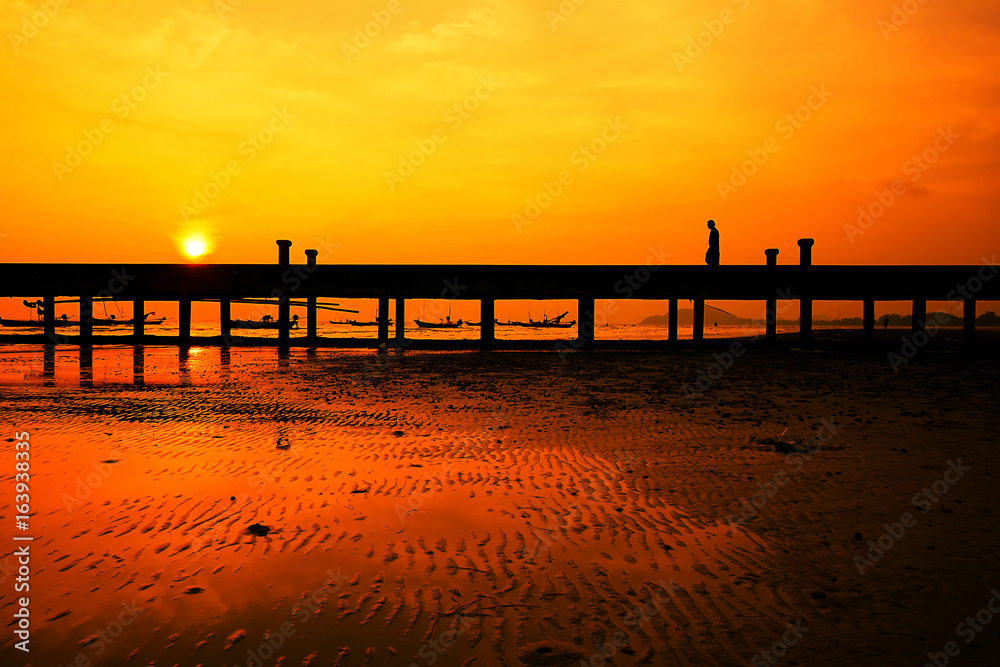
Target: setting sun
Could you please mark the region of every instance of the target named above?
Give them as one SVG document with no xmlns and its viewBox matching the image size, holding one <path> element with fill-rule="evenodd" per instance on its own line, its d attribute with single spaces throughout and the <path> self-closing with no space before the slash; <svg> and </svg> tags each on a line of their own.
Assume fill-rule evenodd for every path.
<svg viewBox="0 0 1000 667">
<path fill-rule="evenodd" d="M 182 247 L 184 254 L 191 258 L 197 258 L 205 255 L 208 251 L 208 245 L 206 241 L 203 237 L 195 235 L 196 236 L 189 236 L 183 240 Z"/>
</svg>

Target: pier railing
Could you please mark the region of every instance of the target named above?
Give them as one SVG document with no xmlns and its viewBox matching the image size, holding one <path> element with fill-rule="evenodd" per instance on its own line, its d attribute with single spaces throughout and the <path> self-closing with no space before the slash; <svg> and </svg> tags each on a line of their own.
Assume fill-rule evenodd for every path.
<svg viewBox="0 0 1000 667">
<path fill-rule="evenodd" d="M 766 338 L 776 340 L 777 301 L 800 302 L 800 341 L 809 342 L 812 337 L 812 301 L 863 301 L 863 341 L 874 340 L 876 301 L 911 301 L 914 331 L 926 327 L 926 301 L 961 301 L 964 305 L 964 338 L 971 343 L 975 337 L 976 302 L 1000 300 L 1000 280 L 993 279 L 999 268 L 988 260 L 980 265 L 868 266 L 812 265 L 812 239 L 800 239 L 798 264 L 778 265 L 778 249 L 765 250 L 766 264 L 709 266 L 671 265 L 317 265 L 315 249 L 305 250 L 306 262 L 292 264 L 289 241 L 279 241 L 278 264 L 0 264 L 0 296 L 42 298 L 43 333 L 3 336 L 0 341 L 88 344 L 114 342 L 239 345 L 230 330 L 231 303 L 242 298 L 266 298 L 278 301 L 277 338 L 242 340 L 253 345 L 323 346 L 384 344 L 404 341 L 404 304 L 407 299 L 479 300 L 481 320 L 479 346 L 488 348 L 517 347 L 526 342 L 495 339 L 495 301 L 521 299 L 577 299 L 579 311 L 574 347 L 594 347 L 596 300 L 629 298 L 668 301 L 668 344 L 678 339 L 678 300 L 693 301 L 693 341 L 703 340 L 706 300 L 758 300 L 767 303 Z M 338 339 L 317 336 L 318 298 L 370 298 L 379 299 L 378 339 Z M 92 322 L 95 296 L 133 302 L 134 324 L 130 336 L 95 335 Z M 179 336 L 148 336 L 142 320 L 146 301 L 177 301 Z M 220 301 L 220 336 L 191 337 L 191 303 L 203 300 Z M 80 298 L 79 334 L 56 336 L 55 301 L 58 296 Z M 305 337 L 290 337 L 289 298 L 308 301 Z M 390 300 L 394 300 L 396 330 L 390 338 Z M 470 341 L 447 341 L 457 347 L 470 345 Z"/>
</svg>

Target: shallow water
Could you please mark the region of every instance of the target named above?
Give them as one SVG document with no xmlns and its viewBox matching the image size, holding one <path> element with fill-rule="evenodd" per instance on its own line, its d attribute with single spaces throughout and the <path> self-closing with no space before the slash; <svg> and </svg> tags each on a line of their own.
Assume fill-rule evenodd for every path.
<svg viewBox="0 0 1000 667">
<path fill-rule="evenodd" d="M 639 325 L 603 325 L 597 327 L 595 335 L 598 340 L 667 340 L 669 333 L 667 327 Z M 495 338 L 502 340 L 570 340 L 577 336 L 576 326 L 563 329 L 544 329 L 496 325 Z M 424 329 L 411 325 L 405 326 L 405 337 L 416 340 L 477 340 L 480 335 L 480 327 L 464 325 L 455 329 Z M 327 338 L 377 338 L 377 326 L 354 326 L 321 320 L 317 327 L 317 335 Z M 758 326 L 715 326 L 709 321 L 703 331 L 706 338 L 748 337 L 763 335 L 764 329 Z M 146 326 L 145 331 L 147 335 L 178 336 L 179 331 L 176 319 L 172 318 L 159 325 Z M 190 333 L 195 336 L 219 336 L 220 330 L 217 322 L 193 322 Z M 246 339 L 265 338 L 277 338 L 276 330 L 233 329 L 232 334 Z M 133 331 L 130 325 L 95 328 L 95 333 L 102 335 L 129 335 Z M 31 333 L 38 333 L 41 329 L 0 327 L 0 341 L 4 335 Z M 679 326 L 678 331 L 680 339 L 691 339 L 693 329 L 689 326 Z M 305 337 L 306 330 L 304 320 L 298 329 L 292 329 L 289 335 L 293 338 Z M 59 327 L 56 332 L 75 336 L 78 331 L 76 327 Z M 798 331 L 796 326 L 781 325 L 779 333 Z M 390 328 L 390 335 L 395 335 L 395 323 Z"/>
</svg>

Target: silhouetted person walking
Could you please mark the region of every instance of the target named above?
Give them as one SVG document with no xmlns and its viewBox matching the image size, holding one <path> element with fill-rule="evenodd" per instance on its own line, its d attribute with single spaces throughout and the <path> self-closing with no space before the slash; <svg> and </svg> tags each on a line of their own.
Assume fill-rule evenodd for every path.
<svg viewBox="0 0 1000 667">
<path fill-rule="evenodd" d="M 885 315 L 884 319 L 883 320 L 883 330 L 887 330 L 889 322 L 889 315 Z"/>
<path fill-rule="evenodd" d="M 720 262 L 720 239 L 719 232 L 716 228 L 714 220 L 709 220 L 706 225 L 710 230 L 708 245 L 709 245 L 705 258 L 706 264 L 710 266 L 718 266 Z"/>
</svg>

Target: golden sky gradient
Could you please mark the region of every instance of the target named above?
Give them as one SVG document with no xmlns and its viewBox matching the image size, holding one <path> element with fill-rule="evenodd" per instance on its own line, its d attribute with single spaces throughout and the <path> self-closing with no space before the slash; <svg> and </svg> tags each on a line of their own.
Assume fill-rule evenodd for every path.
<svg viewBox="0 0 1000 667">
<path fill-rule="evenodd" d="M 651 246 L 671 253 L 671 263 L 703 263 L 709 217 L 719 221 L 723 263 L 763 263 L 763 248 L 780 247 L 780 263 L 797 261 L 796 238 L 815 237 L 815 263 L 975 263 L 998 247 L 997 30 L 1000 6 L 973 0 L 904 3 L 916 12 L 892 15 L 895 2 L 866 0 L 770 2 L 756 0 L 603 2 L 384 0 L 345 3 L 179 0 L 150 2 L 51 0 L 0 4 L 2 96 L 0 257 L 5 261 L 180 262 L 178 238 L 197 230 L 212 239 L 211 262 L 274 262 L 276 237 L 293 239 L 293 259 L 308 247 L 325 247 L 320 262 L 645 263 Z M 905 189 L 867 229 L 844 230 L 897 179 Z M 767 158 L 740 187 L 719 193 L 745 160 Z M 526 198 L 546 205 L 528 225 Z M 419 149 L 412 174 L 399 162 Z M 913 162 L 927 150 L 933 161 Z"/>
</svg>

